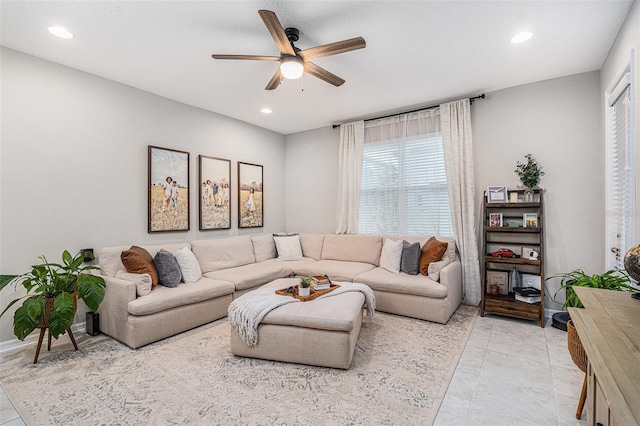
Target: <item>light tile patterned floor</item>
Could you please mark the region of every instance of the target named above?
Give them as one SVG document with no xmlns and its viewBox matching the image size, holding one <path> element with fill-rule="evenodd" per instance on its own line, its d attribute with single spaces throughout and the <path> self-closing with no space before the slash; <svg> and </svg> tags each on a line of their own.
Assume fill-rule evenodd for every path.
<svg viewBox="0 0 640 426">
<path fill-rule="evenodd" d="M 585 425 L 586 408 L 580 420 L 575 419 L 575 413 L 584 375 L 573 363 L 568 353 L 566 333 L 548 325 L 543 329 L 536 323 L 496 316 L 487 316 L 478 318 L 446 394 L 435 422 L 439 426 L 474 425 Z"/>
<path fill-rule="evenodd" d="M 474 425 L 585 425 L 585 411 L 581 420 L 575 420 L 575 411 L 584 375 L 572 362 L 567 350 L 566 333 L 549 326 L 543 329 L 536 323 L 495 316 L 478 318 L 451 382 L 435 422 L 439 426 Z M 25 425 L 0 385 L 0 425 L 5 426 Z M 87 335 L 80 333 L 79 341 Z M 23 350 L 34 350 L 30 346 Z"/>
</svg>

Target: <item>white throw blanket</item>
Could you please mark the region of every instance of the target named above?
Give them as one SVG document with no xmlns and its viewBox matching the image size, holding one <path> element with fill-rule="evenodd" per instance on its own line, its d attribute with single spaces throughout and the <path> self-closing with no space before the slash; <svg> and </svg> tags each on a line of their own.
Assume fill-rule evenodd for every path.
<svg viewBox="0 0 640 426">
<path fill-rule="evenodd" d="M 256 290 L 246 293 L 233 301 L 229 306 L 228 311 L 228 317 L 231 324 L 236 330 L 245 343 L 249 346 L 255 346 L 258 342 L 258 326 L 266 314 L 272 310 L 285 304 L 299 302 L 295 297 L 279 295 L 275 293 L 276 289 L 272 288 L 261 288 Z M 358 291 L 364 294 L 366 302 L 368 318 L 373 319 L 375 311 L 375 297 L 373 292 L 368 286 L 358 283 L 340 283 L 340 287 L 328 293 L 321 296 L 313 300 L 334 296 L 348 292 Z"/>
</svg>

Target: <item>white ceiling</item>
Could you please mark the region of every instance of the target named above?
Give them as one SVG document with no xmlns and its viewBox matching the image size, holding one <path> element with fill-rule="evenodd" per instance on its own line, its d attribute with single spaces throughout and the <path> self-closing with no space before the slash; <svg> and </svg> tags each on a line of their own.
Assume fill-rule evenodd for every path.
<svg viewBox="0 0 640 426">
<path fill-rule="evenodd" d="M 600 69 L 633 1 L 592 1 L 176 1 L 81 1 L 1 1 L 1 45 L 284 134 L 289 134 L 359 118 L 365 118 L 536 81 Z M 297 46 L 303 49 L 358 36 L 365 37 L 367 48 L 313 61 L 347 81 L 338 89 L 311 76 L 304 76 L 304 92 L 300 80 L 287 80 L 275 91 L 263 90 L 278 65 L 274 62 L 212 60 L 211 53 L 278 55 L 277 49 L 257 12 L 261 8 L 275 11 L 284 27 L 292 26 L 301 30 Z M 46 29 L 52 25 L 63 25 L 77 36 L 68 41 L 50 35 Z M 508 39 L 523 29 L 534 33 L 533 39 L 515 46 Z M 261 114 L 260 109 L 266 106 L 275 111 L 270 115 Z"/>
</svg>

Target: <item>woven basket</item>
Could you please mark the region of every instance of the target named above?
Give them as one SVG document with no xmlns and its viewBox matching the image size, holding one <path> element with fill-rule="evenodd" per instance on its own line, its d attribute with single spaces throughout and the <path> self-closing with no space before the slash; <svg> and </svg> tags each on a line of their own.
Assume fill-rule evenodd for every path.
<svg viewBox="0 0 640 426">
<path fill-rule="evenodd" d="M 573 361 L 579 369 L 586 373 L 588 360 L 587 356 L 576 329 L 572 321 L 571 320 L 567 322 L 568 342 L 568 349 L 571 357 Z"/>
</svg>

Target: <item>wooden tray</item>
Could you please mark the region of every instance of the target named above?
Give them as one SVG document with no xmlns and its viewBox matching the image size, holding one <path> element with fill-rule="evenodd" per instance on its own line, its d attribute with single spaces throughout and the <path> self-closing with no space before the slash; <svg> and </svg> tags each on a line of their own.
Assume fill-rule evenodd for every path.
<svg viewBox="0 0 640 426">
<path fill-rule="evenodd" d="M 312 300 L 322 295 L 330 292 L 341 286 L 335 284 L 331 284 L 330 288 L 322 290 L 314 291 L 316 290 L 311 290 L 311 294 L 308 296 L 299 296 L 298 291 L 299 285 L 292 286 L 294 290 L 295 294 L 287 293 L 289 287 L 282 289 L 276 290 L 276 294 L 294 297 L 299 300 L 303 302 Z"/>
</svg>

